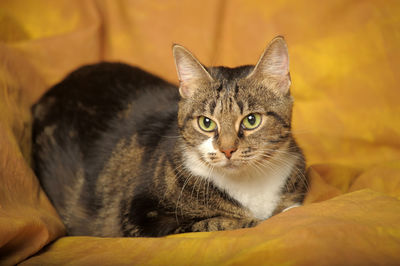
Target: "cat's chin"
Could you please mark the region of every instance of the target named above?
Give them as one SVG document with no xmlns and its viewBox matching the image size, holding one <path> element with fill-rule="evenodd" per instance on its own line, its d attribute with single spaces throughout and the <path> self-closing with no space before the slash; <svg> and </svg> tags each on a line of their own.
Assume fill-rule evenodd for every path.
<svg viewBox="0 0 400 266">
<path fill-rule="evenodd" d="M 217 166 L 217 167 L 224 171 L 232 173 L 240 171 L 243 167 L 242 163 L 236 161 L 226 160 L 222 162 L 220 162 Z"/>
</svg>

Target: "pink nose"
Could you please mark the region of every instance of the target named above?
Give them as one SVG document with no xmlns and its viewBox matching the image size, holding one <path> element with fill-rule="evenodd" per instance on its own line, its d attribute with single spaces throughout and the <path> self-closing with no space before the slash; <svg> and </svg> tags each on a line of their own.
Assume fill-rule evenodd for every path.
<svg viewBox="0 0 400 266">
<path fill-rule="evenodd" d="M 236 151 L 238 149 L 236 148 L 229 148 L 227 149 L 220 149 L 221 152 L 225 154 L 226 158 L 230 159 L 232 155 L 232 153 Z"/>
</svg>

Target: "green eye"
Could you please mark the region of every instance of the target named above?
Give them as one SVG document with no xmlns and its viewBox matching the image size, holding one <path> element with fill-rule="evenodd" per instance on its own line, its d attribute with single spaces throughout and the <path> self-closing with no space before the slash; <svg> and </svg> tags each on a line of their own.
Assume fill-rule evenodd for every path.
<svg viewBox="0 0 400 266">
<path fill-rule="evenodd" d="M 242 127 L 247 130 L 251 130 L 257 128 L 261 123 L 261 115 L 259 114 L 248 114 L 242 121 Z"/>
<path fill-rule="evenodd" d="M 217 127 L 215 122 L 209 118 L 204 116 L 200 116 L 198 119 L 198 123 L 200 128 L 205 131 L 208 132 L 214 131 L 216 128 Z"/>
</svg>

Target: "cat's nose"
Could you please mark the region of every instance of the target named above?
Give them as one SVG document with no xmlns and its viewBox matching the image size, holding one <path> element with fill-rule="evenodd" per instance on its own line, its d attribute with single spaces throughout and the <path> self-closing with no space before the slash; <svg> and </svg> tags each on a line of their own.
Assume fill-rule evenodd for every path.
<svg viewBox="0 0 400 266">
<path fill-rule="evenodd" d="M 228 148 L 226 149 L 220 149 L 221 152 L 224 153 L 227 159 L 230 159 L 232 155 L 232 153 L 236 151 L 238 149 L 236 148 Z"/>
</svg>

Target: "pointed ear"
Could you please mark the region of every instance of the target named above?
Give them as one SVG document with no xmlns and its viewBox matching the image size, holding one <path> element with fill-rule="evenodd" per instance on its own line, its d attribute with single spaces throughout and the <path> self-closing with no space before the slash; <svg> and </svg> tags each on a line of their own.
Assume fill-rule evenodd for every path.
<svg viewBox="0 0 400 266">
<path fill-rule="evenodd" d="M 192 96 L 194 92 L 197 88 L 199 83 L 209 82 L 214 81 L 210 75 L 204 67 L 187 49 L 182 46 L 175 44 L 173 47 L 173 54 L 180 83 L 180 87 L 179 89 L 180 95 L 184 98 L 188 98 Z"/>
<path fill-rule="evenodd" d="M 259 79 L 268 87 L 273 87 L 285 95 L 289 93 L 289 88 L 291 83 L 290 79 L 289 68 L 289 60 L 287 46 L 285 41 L 282 36 L 277 36 L 271 41 L 266 49 L 261 56 L 252 73 L 247 78 L 252 78 Z"/>
</svg>

